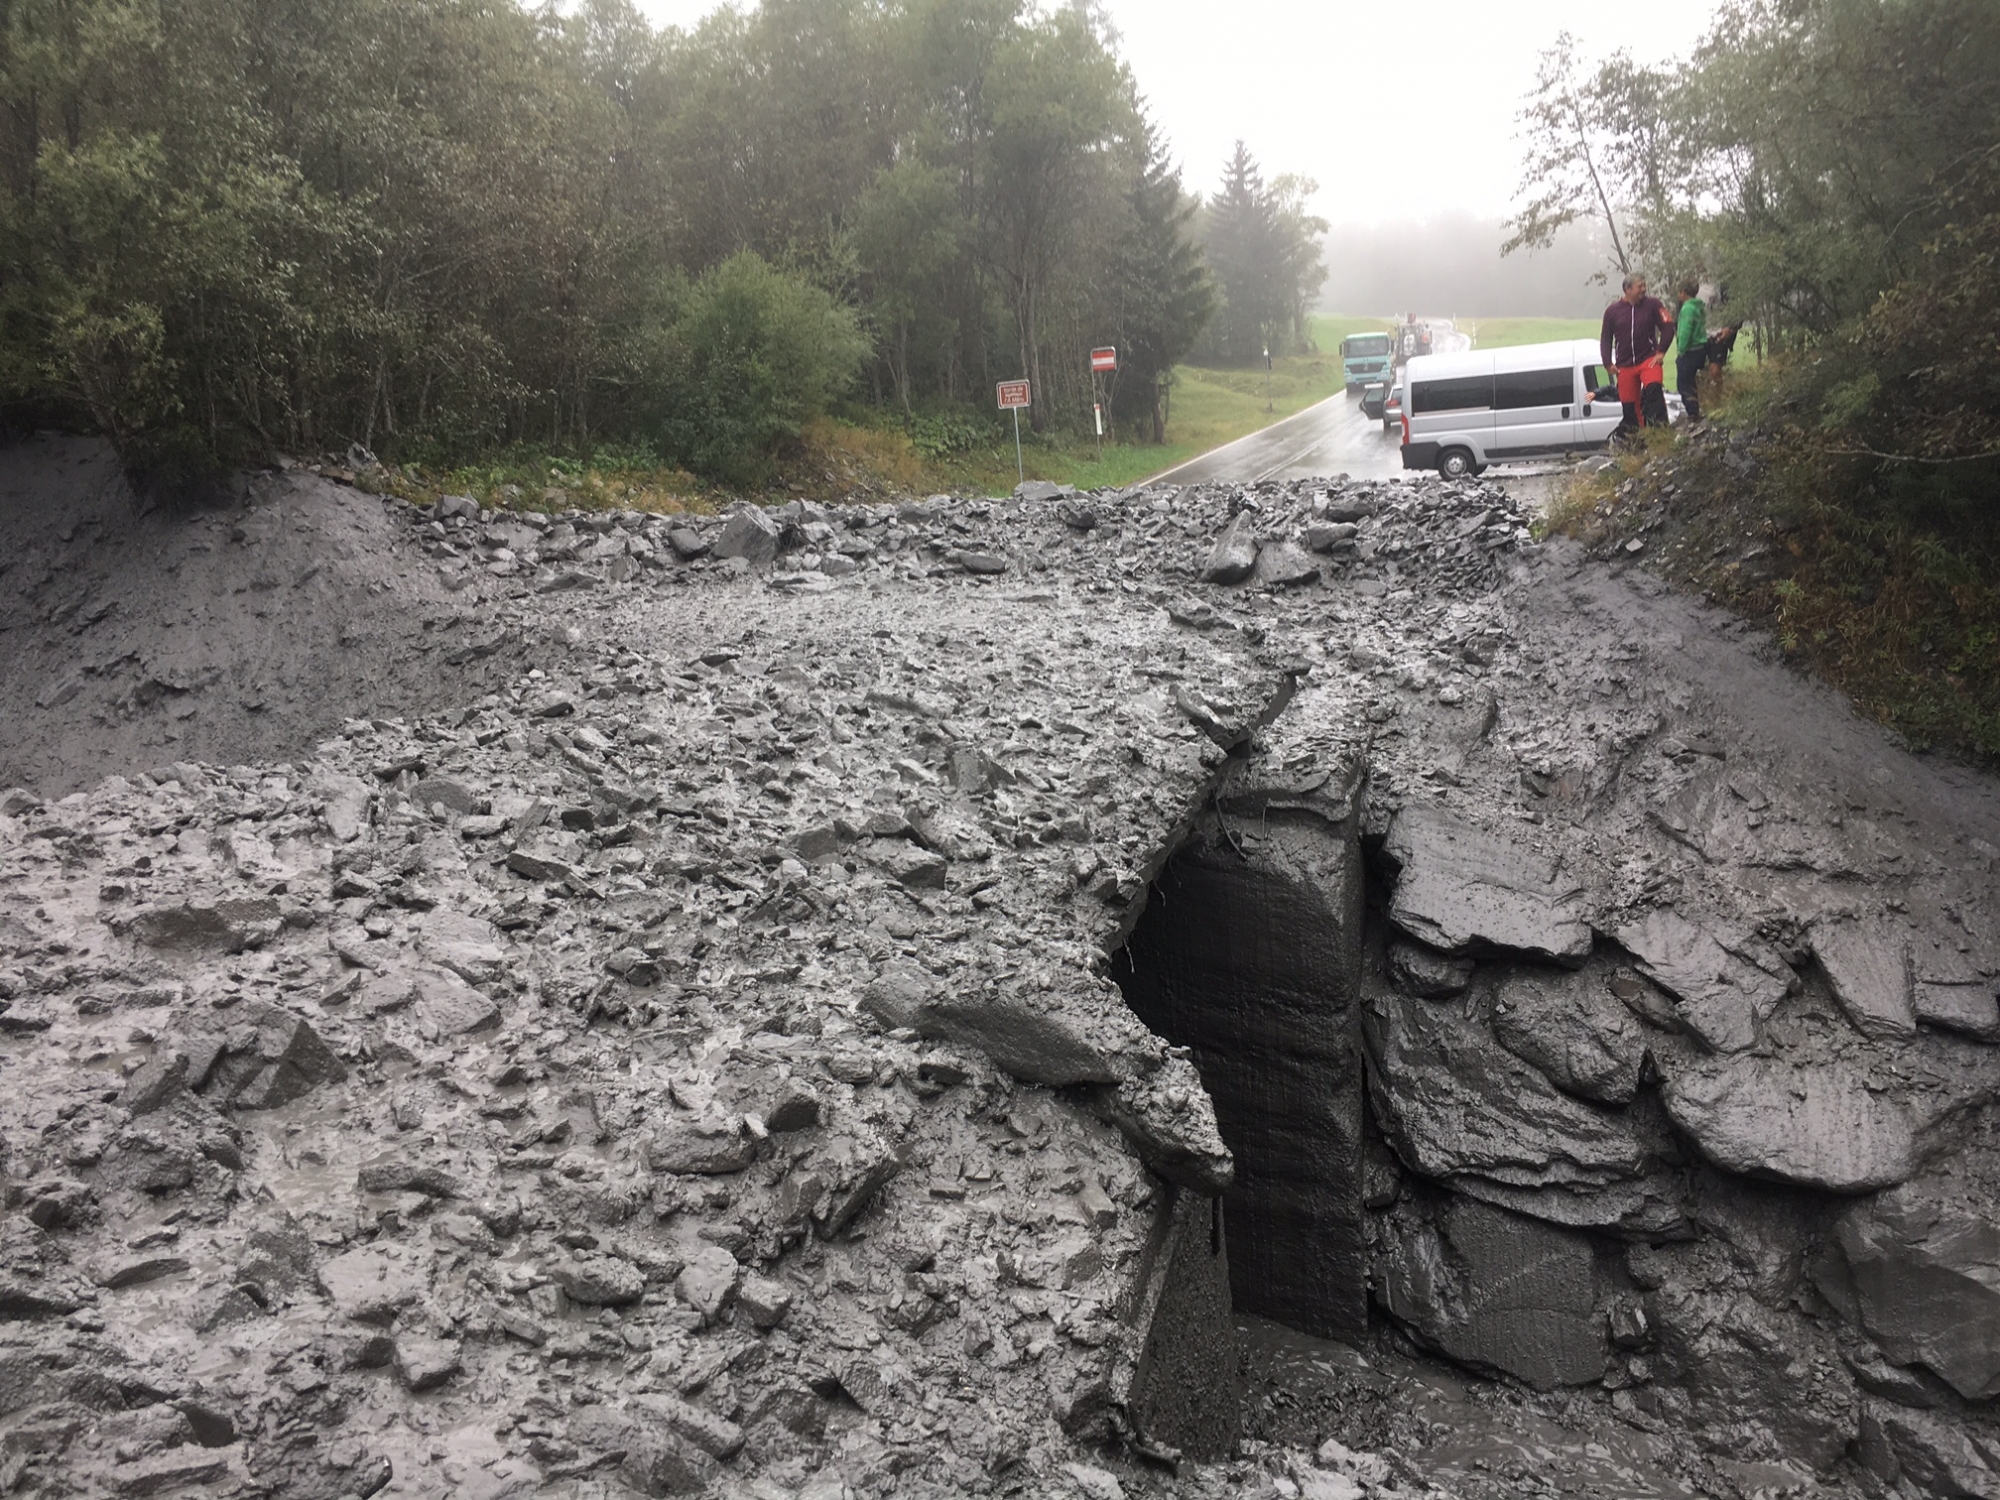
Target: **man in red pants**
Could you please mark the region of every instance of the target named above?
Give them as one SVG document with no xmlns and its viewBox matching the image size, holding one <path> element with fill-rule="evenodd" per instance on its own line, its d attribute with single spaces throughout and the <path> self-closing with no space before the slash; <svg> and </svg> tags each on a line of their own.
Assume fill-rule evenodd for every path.
<svg viewBox="0 0 2000 1500">
<path fill-rule="evenodd" d="M 1624 417 L 1612 437 L 1624 437 L 1647 425 L 1667 426 L 1668 422 L 1664 391 L 1664 355 L 1675 331 L 1672 316 L 1659 300 L 1648 295 L 1645 276 L 1633 272 L 1623 279 L 1621 297 L 1606 309 L 1601 326 L 1600 346 L 1602 362 L 1615 372 Z"/>
</svg>

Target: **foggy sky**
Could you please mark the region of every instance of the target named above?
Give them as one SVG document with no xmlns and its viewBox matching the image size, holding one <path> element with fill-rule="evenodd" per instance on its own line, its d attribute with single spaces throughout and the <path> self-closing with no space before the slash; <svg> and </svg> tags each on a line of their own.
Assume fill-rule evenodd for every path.
<svg viewBox="0 0 2000 1500">
<path fill-rule="evenodd" d="M 1581 5 L 1544 0 L 1203 0 L 1103 0 L 1140 88 L 1170 138 L 1192 191 L 1212 192 L 1236 138 L 1245 139 L 1268 173 L 1295 172 L 1318 181 L 1317 211 L 1335 225 L 1354 228 L 1446 218 L 1496 223 L 1510 212 L 1520 173 L 1515 111 L 1534 80 L 1537 58 L 1562 29 L 1569 29 L 1589 57 L 1626 47 L 1641 61 L 1657 62 L 1688 52 L 1708 27 L 1718 0 Z M 656 24 L 689 27 L 717 7 L 715 0 L 636 0 Z"/>
</svg>

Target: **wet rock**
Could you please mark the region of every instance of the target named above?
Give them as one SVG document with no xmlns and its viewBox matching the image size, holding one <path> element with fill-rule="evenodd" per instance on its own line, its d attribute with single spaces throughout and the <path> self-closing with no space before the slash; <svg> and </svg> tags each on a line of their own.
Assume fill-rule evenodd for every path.
<svg viewBox="0 0 2000 1500">
<path fill-rule="evenodd" d="M 1398 938 L 1389 943 L 1387 960 L 1391 976 L 1400 989 L 1409 994 L 1429 998 L 1447 998 L 1463 993 L 1471 982 L 1475 964 L 1470 958 L 1453 957 L 1421 944 Z"/>
<path fill-rule="evenodd" d="M 138 913 L 131 921 L 131 931 L 139 941 L 153 947 L 172 950 L 239 952 L 264 945 L 277 935 L 281 927 L 281 913 L 276 900 L 261 897 L 182 901 L 153 907 Z"/>
<path fill-rule="evenodd" d="M 1820 923 L 1816 924 L 1811 933 L 1812 952 L 1826 974 L 1837 1001 L 1858 1031 L 1872 1039 L 1904 1038 L 1915 1035 L 1917 1029 L 1910 958 L 1906 936 L 1886 923 Z"/>
<path fill-rule="evenodd" d="M 1202 581 L 1227 585 L 1239 584 L 1248 581 L 1256 567 L 1259 548 L 1254 513 L 1243 510 L 1235 516 L 1217 539 L 1201 572 Z"/>
<path fill-rule="evenodd" d="M 1909 1484 L 1921 1495 L 1972 1500 L 2000 1500 L 2000 1443 L 1979 1440 L 1940 1417 L 1875 1401 L 1866 1402 L 1860 1421 L 1859 1444 L 1862 1465 L 1886 1484 Z"/>
<path fill-rule="evenodd" d="M 319 1282 L 341 1316 L 363 1323 L 387 1323 L 403 1309 L 421 1300 L 428 1288 L 428 1279 L 419 1265 L 384 1248 L 363 1245 L 329 1259 L 319 1270 Z"/>
<path fill-rule="evenodd" d="M 754 567 L 766 567 L 776 561 L 782 541 L 783 528 L 762 509 L 747 505 L 738 509 L 730 516 L 712 550 L 712 555 L 719 559 L 740 559 Z"/>
<path fill-rule="evenodd" d="M 645 1291 L 645 1275 L 629 1261 L 606 1255 L 580 1255 L 551 1265 L 548 1271 L 550 1278 L 571 1300 L 587 1306 L 604 1307 L 628 1306 L 639 1301 Z"/>
<path fill-rule="evenodd" d="M 1636 1096 L 1646 1052 L 1644 1030 L 1606 986 L 1601 975 L 1515 966 L 1481 977 L 1482 1002 L 1490 1008 L 1491 1026 L 1498 1041 L 1517 1057 L 1533 1064 L 1563 1091 L 1602 1103 L 1627 1104 Z"/>
<path fill-rule="evenodd" d="M 1191 1062 L 1170 1057 L 1156 1072 L 1098 1091 L 1096 1108 L 1101 1116 L 1122 1131 L 1148 1166 L 1172 1183 L 1206 1194 L 1223 1193 L 1235 1180 L 1235 1158 L 1221 1137 L 1212 1102 Z"/>
<path fill-rule="evenodd" d="M 633 1407 L 678 1437 L 712 1458 L 726 1462 L 736 1457 L 744 1445 L 744 1434 L 737 1424 L 669 1396 L 659 1395 L 642 1395 L 634 1399 Z"/>
<path fill-rule="evenodd" d="M 1259 550 L 1255 561 L 1254 578 L 1257 583 L 1274 586 L 1296 586 L 1317 581 L 1321 575 L 1321 565 L 1289 540 L 1264 544 Z"/>
<path fill-rule="evenodd" d="M 1994 982 L 1981 978 L 1925 978 L 1920 975 L 1914 987 L 1913 1006 L 1917 1020 L 1923 1024 L 1963 1034 L 1985 1042 L 2000 1042 L 2000 997 L 1996 997 Z"/>
<path fill-rule="evenodd" d="M 191 1264 L 185 1257 L 171 1255 L 142 1255 L 134 1257 L 122 1257 L 101 1269 L 97 1279 L 99 1287 L 114 1290 L 144 1284 L 186 1272 Z"/>
<path fill-rule="evenodd" d="M 673 1117 L 663 1123 L 647 1145 L 647 1160 L 654 1171 L 698 1175 L 726 1175 L 742 1171 L 756 1159 L 756 1143 L 738 1124 L 712 1117 L 690 1118 Z"/>
<path fill-rule="evenodd" d="M 394 1362 L 397 1375 L 404 1388 L 412 1392 L 428 1391 L 443 1385 L 459 1372 L 462 1366 L 461 1348 L 456 1342 L 403 1335 L 396 1339 Z"/>
<path fill-rule="evenodd" d="M 1689 1030 L 1715 1052 L 1741 1052 L 1755 1044 L 1759 1026 L 1773 1014 L 1795 983 L 1792 975 L 1772 972 L 1731 952 L 1711 933 L 1670 910 L 1658 910 L 1618 928 L 1615 938 L 1633 955 L 1641 972 L 1677 998 L 1676 1013 Z"/>
<path fill-rule="evenodd" d="M 1890 1360 L 1931 1369 L 1967 1400 L 1988 1400 L 2000 1394 L 2000 1229 L 1988 1211 L 1965 1202 L 1945 1181 L 1905 1184 L 1849 1209 L 1836 1224 L 1829 1253 L 1817 1276 L 1823 1291 L 1871 1336 Z"/>
<path fill-rule="evenodd" d="M 138 1497 L 160 1495 L 191 1485 L 219 1483 L 229 1478 L 233 1469 L 240 1461 L 240 1450 L 233 1446 L 225 1449 L 178 1448 L 133 1462 L 120 1464 L 111 1469 L 109 1479 L 114 1493 Z"/>
<path fill-rule="evenodd" d="M 231 1030 L 216 1062 L 206 1072 L 205 1092 L 244 1109 L 272 1109 L 305 1096 L 318 1086 L 345 1081 L 347 1069 L 303 1017 L 274 1005 L 256 1023 Z"/>
<path fill-rule="evenodd" d="M 1096 1466 L 1078 1462 L 1064 1464 L 1063 1470 L 1085 1500 L 1125 1500 L 1124 1488 L 1116 1476 Z"/>
<path fill-rule="evenodd" d="M 410 802 L 427 811 L 439 807 L 459 816 L 470 816 L 483 812 L 483 801 L 461 782 L 446 777 L 432 776 L 420 780 L 409 792 Z"/>
<path fill-rule="evenodd" d="M 1668 1079 L 1660 1096 L 1670 1117 L 1694 1142 L 1707 1159 L 1729 1171 L 1845 1193 L 1859 1193 L 1892 1186 L 1912 1176 L 1919 1162 L 1917 1123 L 1904 1102 L 1889 1093 L 1871 1091 L 1869 1078 L 1848 1064 L 1796 1065 L 1774 1059 L 1740 1057 L 1687 1067 Z"/>
<path fill-rule="evenodd" d="M 608 1405 L 585 1405 L 573 1410 L 566 1425 L 570 1440 L 587 1455 L 611 1458 L 621 1479 L 644 1496 L 697 1495 L 705 1490 L 717 1471 L 712 1460 L 686 1442 L 641 1407 L 621 1408 Z"/>
<path fill-rule="evenodd" d="M 1391 826 L 1383 850 L 1399 871 L 1388 914 L 1397 925 L 1435 948 L 1457 954 L 1479 942 L 1559 959 L 1580 960 L 1590 952 L 1591 934 L 1584 910 L 1582 888 L 1531 848 L 1491 835 L 1444 811 L 1405 807 Z"/>
<path fill-rule="evenodd" d="M 769 1329 L 783 1321 L 794 1300 L 792 1291 L 781 1282 L 752 1273 L 744 1278 L 737 1295 L 738 1305 L 756 1328 Z"/>
<path fill-rule="evenodd" d="M 425 956 L 473 985 L 494 983 L 506 976 L 508 953 L 492 923 L 440 908 L 424 914 L 417 923 L 418 945 Z"/>
<path fill-rule="evenodd" d="M 1657 1333 L 1659 1377 L 1681 1384 L 1692 1398 L 1696 1415 L 1711 1424 L 1738 1429 L 1746 1421 L 1765 1427 L 1784 1454 L 1822 1471 L 1838 1463 L 1859 1431 L 1859 1397 L 1849 1372 L 1835 1354 L 1831 1339 L 1798 1314 L 1770 1309 L 1741 1293 L 1672 1284 L 1648 1296 L 1646 1309 Z"/>
<path fill-rule="evenodd" d="M 185 1089 L 188 1075 L 188 1059 L 185 1053 L 174 1049 L 157 1054 L 130 1076 L 119 1102 L 136 1119 L 160 1108 Z"/>
<path fill-rule="evenodd" d="M 561 882 L 573 880 L 578 876 L 575 867 L 555 855 L 535 849 L 521 848 L 509 852 L 507 866 L 510 871 L 529 880 L 545 882 Z"/>
<path fill-rule="evenodd" d="M 742 1277 L 742 1267 L 730 1251 L 720 1246 L 708 1246 L 695 1253 L 679 1275 L 676 1285 L 682 1299 L 702 1317 L 705 1324 L 714 1322 L 735 1297 Z"/>
<path fill-rule="evenodd" d="M 414 1192 L 433 1197 L 450 1198 L 462 1196 L 465 1188 L 457 1177 L 436 1166 L 415 1163 L 399 1155 L 391 1155 L 363 1165 L 357 1173 L 357 1187 L 364 1192 L 389 1193 Z"/>
<path fill-rule="evenodd" d="M 325 799 L 322 816 L 329 833 L 337 843 L 354 843 L 367 830 L 371 791 L 358 777 L 330 772 L 319 779 L 319 787 Z"/>
<path fill-rule="evenodd" d="M 1449 1197 L 1431 1220 L 1400 1214 L 1384 1248 L 1380 1273 L 1384 1306 L 1392 1316 L 1450 1357 L 1479 1367 L 1502 1370 L 1541 1389 L 1590 1383 L 1603 1377 L 1606 1355 L 1602 1322 L 1596 1310 L 1594 1258 L 1587 1238 L 1458 1197 Z"/>
<path fill-rule="evenodd" d="M 500 1008 L 483 993 L 447 970 L 418 970 L 413 978 L 411 992 L 414 1011 L 421 1024 L 444 1036 L 465 1036 L 495 1029 L 501 1022 Z"/>
<path fill-rule="evenodd" d="M 1363 1030 L 1372 1063 L 1367 1080 L 1376 1115 L 1399 1157 L 1414 1170 L 1441 1182 L 1472 1175 L 1515 1187 L 1596 1189 L 1647 1175 L 1655 1157 L 1630 1118 L 1594 1107 L 1557 1090 L 1544 1074 L 1504 1050 L 1465 999 L 1441 1004 L 1380 994 L 1364 1007 Z"/>
<path fill-rule="evenodd" d="M 1131 1075 L 1153 1050 L 1138 1022 L 1120 1005 L 1095 993 L 1086 1001 L 1075 990 L 1021 990 L 974 996 L 946 989 L 933 975 L 909 963 L 886 968 L 862 993 L 862 1006 L 889 1028 L 909 1028 L 928 1038 L 979 1048 L 1000 1068 L 1024 1081 L 1056 1087 L 1095 1082 L 1115 1082 Z"/>
</svg>

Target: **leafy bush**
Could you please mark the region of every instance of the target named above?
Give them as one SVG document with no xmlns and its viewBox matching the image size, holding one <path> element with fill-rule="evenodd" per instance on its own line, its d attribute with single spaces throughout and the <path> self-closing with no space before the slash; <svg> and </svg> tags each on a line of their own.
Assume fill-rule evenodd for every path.
<svg viewBox="0 0 2000 1500">
<path fill-rule="evenodd" d="M 641 356 L 660 447 L 698 474 L 740 485 L 761 483 L 768 476 L 775 446 L 794 437 L 852 382 L 871 349 L 852 310 L 802 277 L 775 268 L 753 253 L 743 251 L 692 282 L 677 275 L 666 282 L 643 337 Z"/>
<path fill-rule="evenodd" d="M 908 424 L 908 434 L 912 447 L 925 456 L 934 460 L 973 450 L 994 439 L 995 433 L 990 425 L 963 411 L 945 411 L 937 413 L 913 415 Z"/>
</svg>

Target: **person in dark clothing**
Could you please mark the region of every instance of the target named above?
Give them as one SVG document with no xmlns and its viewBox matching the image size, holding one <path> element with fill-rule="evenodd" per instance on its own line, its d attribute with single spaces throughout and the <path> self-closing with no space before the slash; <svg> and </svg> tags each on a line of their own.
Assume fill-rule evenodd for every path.
<svg viewBox="0 0 2000 1500">
<path fill-rule="evenodd" d="M 1680 283 L 1680 297 L 1676 320 L 1676 363 L 1677 385 L 1688 420 L 1693 423 L 1702 419 L 1699 388 L 1700 373 L 1708 358 L 1707 309 L 1699 294 L 1699 282 L 1692 277 Z"/>
<path fill-rule="evenodd" d="M 1602 321 L 1600 341 L 1602 363 L 1615 371 L 1623 418 L 1613 438 L 1628 436 L 1649 423 L 1664 427 L 1668 422 L 1663 384 L 1665 352 L 1673 337 L 1673 320 L 1661 301 L 1648 295 L 1646 277 L 1633 272 L 1624 278 L 1621 297 L 1607 308 Z"/>
</svg>

